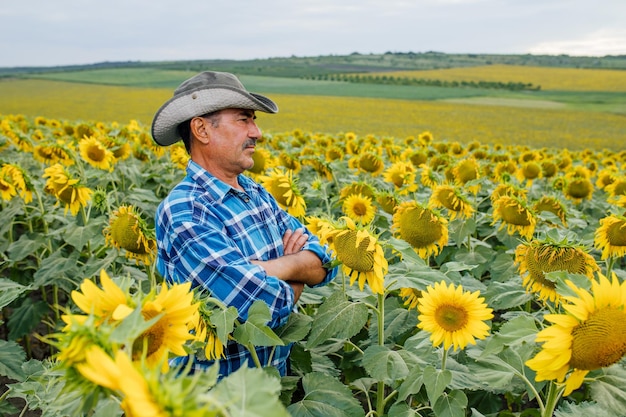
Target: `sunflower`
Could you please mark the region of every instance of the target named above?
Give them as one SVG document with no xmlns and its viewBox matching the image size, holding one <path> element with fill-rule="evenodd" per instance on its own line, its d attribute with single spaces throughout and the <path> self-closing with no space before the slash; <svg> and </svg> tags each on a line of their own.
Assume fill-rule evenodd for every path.
<svg viewBox="0 0 626 417">
<path fill-rule="evenodd" d="M 51 165 L 59 163 L 65 166 L 72 166 L 75 162 L 71 155 L 72 155 L 73 151 L 64 141 L 60 140 L 54 143 L 47 143 L 36 145 L 33 149 L 33 155 L 34 159 L 45 164 Z"/>
<path fill-rule="evenodd" d="M 394 233 L 410 244 L 416 252 L 421 258 L 425 259 L 432 255 L 437 255 L 448 242 L 448 233 L 447 220 L 434 211 L 430 209 L 423 207 L 418 203 L 414 201 L 408 201 L 400 204 L 394 213 L 392 226 Z"/>
<path fill-rule="evenodd" d="M 519 168 L 516 173 L 517 179 L 521 182 L 526 181 L 526 186 L 531 186 L 533 181 L 534 180 L 540 178 L 542 175 L 542 169 L 539 163 L 532 160 L 523 163 Z"/>
<path fill-rule="evenodd" d="M 263 148 L 257 147 L 254 152 L 252 156 L 254 163 L 252 167 L 247 170 L 253 174 L 263 174 L 269 167 L 273 165 L 272 156 L 269 150 Z"/>
<path fill-rule="evenodd" d="M 445 185 L 439 185 L 434 188 L 428 204 L 428 208 L 438 208 L 443 207 L 447 209 L 450 216 L 450 220 L 454 220 L 458 216 L 461 218 L 468 218 L 472 216 L 474 209 L 458 187 L 443 184 Z"/>
<path fill-rule="evenodd" d="M 512 235 L 516 232 L 527 239 L 531 238 L 534 232 L 536 224 L 536 217 L 534 213 L 526 204 L 523 200 L 514 196 L 504 195 L 496 200 L 493 205 L 493 220 L 492 225 L 501 220 L 500 230 L 506 225 L 508 235 Z"/>
<path fill-rule="evenodd" d="M 422 164 L 421 166 L 420 183 L 426 187 L 433 188 L 440 182 L 441 182 L 441 178 L 436 174 L 435 170 L 426 164 Z"/>
<path fill-rule="evenodd" d="M 146 221 L 142 219 L 137 209 L 131 205 L 122 205 L 110 215 L 108 226 L 103 231 L 106 243 L 118 249 L 124 249 L 126 258 L 133 259 L 137 262 L 142 262 L 147 265 L 151 264 L 156 254 L 156 242 L 153 229 L 149 228 Z"/>
<path fill-rule="evenodd" d="M 306 203 L 298 187 L 297 182 L 293 177 L 293 171 L 289 170 L 285 172 L 276 167 L 268 176 L 260 176 L 259 179 L 262 183 L 274 197 L 279 205 L 292 215 L 296 217 L 303 218 L 306 213 Z"/>
<path fill-rule="evenodd" d="M 115 158 L 112 152 L 95 136 L 89 136 L 80 140 L 78 146 L 81 157 L 85 161 L 90 165 L 96 168 L 109 171 L 112 171 Z"/>
<path fill-rule="evenodd" d="M 451 345 L 454 350 L 463 349 L 469 344 L 476 344 L 475 339 L 484 339 L 489 333 L 489 326 L 484 322 L 493 318 L 492 309 L 487 307 L 478 290 L 473 293 L 463 290 L 462 285 L 456 286 L 451 283 L 448 287 L 444 280 L 432 286 L 428 286 L 419 299 L 417 309 L 420 314 L 417 318 L 420 322 L 417 327 L 431 333 L 430 339 L 435 347 L 442 345 L 447 350 Z"/>
<path fill-rule="evenodd" d="M 0 173 L 0 195 L 2 199 L 6 201 L 10 201 L 13 197 L 17 195 L 17 191 L 13 183 L 12 177 L 6 172 L 5 173 L 3 169 Z"/>
<path fill-rule="evenodd" d="M 397 205 L 399 204 L 398 198 L 396 196 L 393 192 L 381 192 L 376 194 L 376 201 L 382 209 L 385 212 L 389 214 L 393 214 Z"/>
<path fill-rule="evenodd" d="M 418 303 L 422 293 L 421 291 L 414 288 L 401 288 L 399 292 L 400 297 L 404 298 L 404 305 L 409 309 L 417 309 Z"/>
<path fill-rule="evenodd" d="M 198 304 L 194 302 L 194 293 L 190 291 L 191 282 L 186 283 L 173 285 L 169 287 L 165 283 L 161 285 L 160 291 L 155 297 L 152 293 L 142 301 L 141 313 L 143 317 L 147 321 L 159 316 L 158 320 L 136 339 L 133 345 L 133 359 L 138 360 L 143 357 L 149 366 L 163 365 L 167 370 L 167 358 L 170 353 L 180 356 L 188 355 L 183 345 L 194 337 L 189 331 L 190 324 L 198 313 Z"/>
<path fill-rule="evenodd" d="M 365 152 L 360 154 L 356 159 L 356 165 L 355 167 L 362 171 L 369 173 L 374 176 L 378 175 L 383 172 L 384 168 L 384 161 L 380 156 L 375 153 L 371 152 Z"/>
<path fill-rule="evenodd" d="M 311 166 L 315 170 L 317 174 L 323 177 L 328 181 L 332 181 L 333 177 L 332 169 L 329 164 L 325 160 L 321 160 L 316 157 L 308 157 L 303 159 L 303 165 Z"/>
<path fill-rule="evenodd" d="M 125 352 L 121 351 L 116 352 L 114 359 L 101 349 L 95 347 L 86 352 L 86 363 L 77 366 L 80 373 L 87 379 L 100 386 L 119 392 L 122 398 L 121 408 L 128 417 L 165 417 L 171 414 L 159 404 L 159 400 L 162 396 L 155 395 L 150 391 L 150 386 L 146 380 L 147 374 L 143 374 L 136 369 L 131 360 Z"/>
<path fill-rule="evenodd" d="M 563 226 L 567 227 L 567 211 L 565 205 L 558 199 L 552 196 L 544 195 L 538 200 L 533 204 L 533 210 L 537 213 L 546 212 L 550 212 L 557 216 L 562 222 Z"/>
<path fill-rule="evenodd" d="M 517 166 L 514 161 L 508 160 L 502 161 L 497 162 L 494 169 L 492 174 L 493 178 L 502 181 L 508 180 L 512 176 L 517 172 Z"/>
<path fill-rule="evenodd" d="M 27 173 L 21 166 L 13 164 L 5 163 L 0 170 L 0 190 L 3 194 L 5 191 L 6 183 L 10 183 L 13 187 L 15 191 L 14 195 L 19 194 L 26 204 L 32 202 L 33 194 L 35 188 Z"/>
<path fill-rule="evenodd" d="M 543 160 L 545 161 L 541 161 L 541 176 L 547 178 L 551 178 L 558 174 L 558 167 L 556 163 L 552 160 Z"/>
<path fill-rule="evenodd" d="M 101 139 L 104 144 L 112 153 L 115 160 L 125 160 L 129 158 L 132 153 L 132 148 L 125 137 L 102 136 Z M 181 147 L 178 145 L 174 147 Z"/>
<path fill-rule="evenodd" d="M 310 216 L 305 217 L 306 225 L 310 232 L 314 234 L 320 238 L 324 235 L 326 231 L 332 229 L 332 225 L 331 222 L 325 219 L 318 217 Z"/>
<path fill-rule="evenodd" d="M 504 195 L 515 196 L 515 197 L 526 198 L 527 193 L 527 189 L 519 187 L 511 183 L 500 183 L 495 187 L 491 193 L 490 198 L 491 201 L 494 202 L 500 197 Z"/>
<path fill-rule="evenodd" d="M 433 139 L 433 135 L 432 133 L 428 131 L 424 131 L 418 135 L 418 142 L 423 146 L 427 146 L 432 143 Z"/>
<path fill-rule="evenodd" d="M 291 155 L 286 152 L 281 152 L 278 157 L 278 160 L 277 164 L 296 174 L 301 171 L 301 164 L 298 159 Z"/>
<path fill-rule="evenodd" d="M 609 201 L 613 202 L 618 201 L 620 197 L 626 195 L 626 177 L 622 176 L 614 177 L 614 180 L 604 188 L 609 195 Z"/>
<path fill-rule="evenodd" d="M 541 349 L 534 357 L 526 362 L 527 366 L 536 372 L 536 381 L 555 380 L 559 383 L 565 382 L 564 395 L 568 395 L 581 386 L 586 375 L 591 371 L 609 366 L 619 361 L 626 353 L 626 282 L 620 283 L 614 273 L 611 280 L 598 272 L 599 280 L 591 279 L 591 292 L 577 287 L 570 281 L 565 282 L 576 295 L 563 296 L 565 314 L 549 314 L 543 317 L 552 325 L 538 332 L 536 342 L 543 342 Z"/>
<path fill-rule="evenodd" d="M 170 147 L 170 158 L 173 163 L 179 168 L 183 170 L 186 169 L 187 164 L 190 158 L 184 146 L 176 145 Z M 256 150 L 254 154 L 256 156 Z"/>
<path fill-rule="evenodd" d="M 195 339 L 203 345 L 202 353 L 205 360 L 217 360 L 225 357 L 224 350 L 225 346 L 223 342 L 218 336 L 216 326 L 212 323 L 210 318 L 213 312 L 211 309 L 205 308 L 208 304 L 207 300 L 202 298 L 197 298 L 199 305 L 197 317 L 194 321 L 194 326 L 196 334 Z"/>
<path fill-rule="evenodd" d="M 387 182 L 393 184 L 394 188 L 401 194 L 407 194 L 416 190 L 417 189 L 417 185 L 415 181 L 416 174 L 415 169 L 412 163 L 398 161 L 388 168 L 387 168 L 383 174 L 383 179 Z"/>
<path fill-rule="evenodd" d="M 523 284 L 527 291 L 537 294 L 539 299 L 544 302 L 548 300 L 558 305 L 560 298 L 555 289 L 555 283 L 544 276 L 547 272 L 564 271 L 569 273 L 585 275 L 591 279 L 593 278 L 593 273 L 599 269 L 595 259 L 585 251 L 583 247 L 566 242 L 568 241 L 558 242 L 547 238 L 542 240 L 535 240 L 518 245 L 515 251 L 515 261 L 518 265 Z"/>
<path fill-rule="evenodd" d="M 124 291 L 117 285 L 113 281 L 109 276 L 106 271 L 100 270 L 100 279 L 101 289 L 91 280 L 85 279 L 80 286 L 80 290 L 75 290 L 71 292 L 71 297 L 77 307 L 86 314 L 95 316 L 96 320 L 96 324 L 118 320 L 115 316 L 116 311 L 123 310 L 134 307 L 133 303 Z M 64 321 L 69 325 L 74 316 L 68 316 Z"/>
<path fill-rule="evenodd" d="M 480 177 L 480 165 L 476 159 L 470 157 L 462 160 L 458 163 L 452 168 L 452 172 L 454 179 L 455 183 L 459 185 L 466 185 L 468 182 L 476 180 Z M 467 187 L 470 192 L 476 194 L 480 188 L 480 184 L 475 184 Z"/>
<path fill-rule="evenodd" d="M 373 294 L 384 294 L 384 278 L 388 269 L 388 263 L 378 239 L 365 228 L 361 226 L 357 226 L 353 220 L 347 217 L 343 217 L 344 227 L 335 227 L 331 230 L 326 230 L 322 238 L 323 242 L 328 243 L 338 259 L 342 264 L 342 269 L 345 274 L 350 277 L 350 286 L 357 280 L 359 288 L 362 292 L 366 281 Z"/>
<path fill-rule="evenodd" d="M 401 160 L 407 160 L 411 162 L 414 167 L 419 167 L 423 164 L 427 164 L 428 160 L 428 154 L 424 151 L 416 151 L 410 148 L 406 150 L 401 154 Z"/>
<path fill-rule="evenodd" d="M 340 191 L 340 200 L 343 200 L 348 197 L 355 194 L 360 194 L 365 197 L 375 198 L 376 192 L 374 188 L 369 184 L 365 182 L 353 182 L 343 187 Z"/>
<path fill-rule="evenodd" d="M 595 184 L 598 188 L 606 191 L 606 187 L 613 183 L 616 179 L 616 170 L 614 169 L 605 168 L 598 172 Z"/>
<path fill-rule="evenodd" d="M 343 201 L 342 210 L 344 214 L 354 221 L 361 224 L 368 224 L 373 220 L 376 214 L 376 208 L 373 203 L 371 198 L 363 196 L 360 194 L 352 194 Z"/>
<path fill-rule="evenodd" d="M 344 149 L 338 146 L 334 145 L 334 146 L 327 147 L 325 151 L 325 157 L 326 161 L 332 162 L 333 161 L 340 161 L 344 159 L 345 153 Z"/>
<path fill-rule="evenodd" d="M 566 197 L 578 203 L 585 199 L 591 199 L 594 190 L 594 186 L 590 179 L 586 177 L 577 177 L 571 180 L 567 180 L 563 191 Z"/>
<path fill-rule="evenodd" d="M 602 260 L 614 257 L 621 257 L 626 255 L 626 217 L 619 215 L 613 214 L 600 219 L 600 226 L 596 229 L 594 239 L 594 245 L 598 250 L 602 251 Z"/>
<path fill-rule="evenodd" d="M 76 216 L 79 210 L 87 205 L 91 199 L 93 191 L 87 187 L 80 185 L 79 179 L 72 178 L 71 176 L 61 164 L 56 164 L 45 169 L 43 178 L 48 178 L 45 186 L 44 191 L 55 196 L 59 202 L 65 203 L 65 215 L 69 209 L 73 216 Z"/>
</svg>

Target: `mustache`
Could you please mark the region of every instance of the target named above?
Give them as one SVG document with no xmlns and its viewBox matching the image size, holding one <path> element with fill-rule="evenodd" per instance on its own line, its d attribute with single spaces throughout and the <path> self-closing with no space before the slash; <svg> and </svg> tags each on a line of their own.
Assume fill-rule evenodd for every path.
<svg viewBox="0 0 626 417">
<path fill-rule="evenodd" d="M 256 140 L 250 139 L 249 139 L 244 143 L 243 148 L 251 147 L 255 147 L 256 145 Z"/>
</svg>

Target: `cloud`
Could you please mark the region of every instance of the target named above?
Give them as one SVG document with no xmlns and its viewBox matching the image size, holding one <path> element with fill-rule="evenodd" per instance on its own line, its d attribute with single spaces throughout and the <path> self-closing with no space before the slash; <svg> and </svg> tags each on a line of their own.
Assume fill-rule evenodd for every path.
<svg viewBox="0 0 626 417">
<path fill-rule="evenodd" d="M 534 54 L 543 54 L 547 55 L 564 54 L 575 56 L 594 56 L 617 55 L 626 55 L 626 29 L 603 29 L 588 34 L 580 38 L 567 40 L 545 41 L 529 48 L 529 53 Z"/>
</svg>

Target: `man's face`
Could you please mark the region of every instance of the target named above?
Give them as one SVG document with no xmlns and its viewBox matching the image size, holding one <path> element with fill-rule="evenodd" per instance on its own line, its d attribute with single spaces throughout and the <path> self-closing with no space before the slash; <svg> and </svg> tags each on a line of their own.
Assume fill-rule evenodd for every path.
<svg viewBox="0 0 626 417">
<path fill-rule="evenodd" d="M 261 132 L 255 121 L 256 117 L 253 110 L 239 109 L 224 109 L 217 116 L 217 126 L 213 125 L 210 126 L 211 136 L 210 143 L 211 161 L 225 171 L 233 173 L 240 173 L 252 167 L 254 163 L 252 156 L 255 150 L 256 143 L 261 137 Z"/>
</svg>

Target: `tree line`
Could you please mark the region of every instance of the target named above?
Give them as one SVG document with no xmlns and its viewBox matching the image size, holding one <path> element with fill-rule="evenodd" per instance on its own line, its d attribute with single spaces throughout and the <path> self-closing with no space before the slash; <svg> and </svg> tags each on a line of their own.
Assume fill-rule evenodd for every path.
<svg viewBox="0 0 626 417">
<path fill-rule="evenodd" d="M 352 74 L 324 74 L 320 75 L 301 76 L 301 78 L 306 79 L 324 81 L 333 81 L 357 83 L 372 84 L 402 85 L 407 86 L 424 86 L 447 87 L 461 87 L 491 89 L 500 89 L 514 91 L 539 91 L 541 86 L 536 86 L 531 83 L 516 82 L 484 81 L 463 81 L 432 79 L 386 75 Z"/>
</svg>

